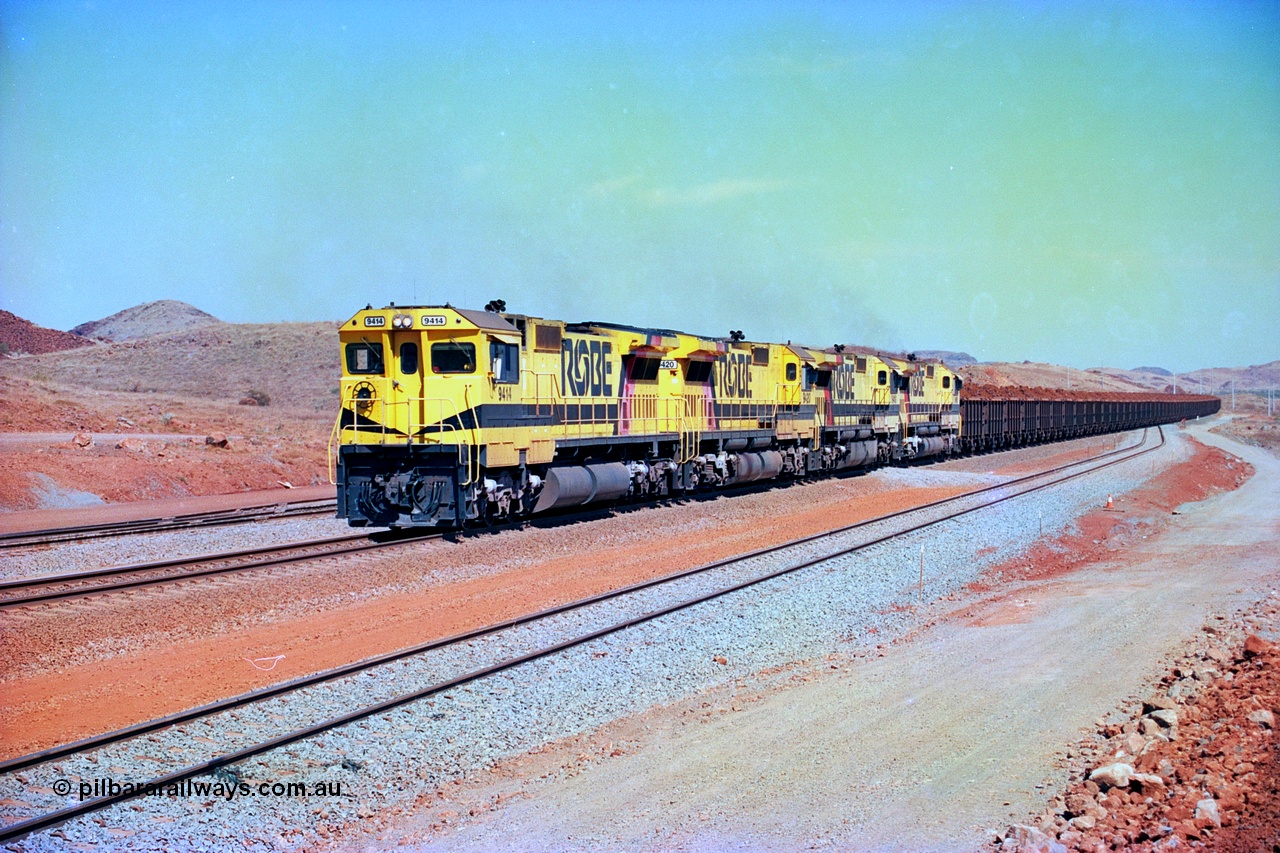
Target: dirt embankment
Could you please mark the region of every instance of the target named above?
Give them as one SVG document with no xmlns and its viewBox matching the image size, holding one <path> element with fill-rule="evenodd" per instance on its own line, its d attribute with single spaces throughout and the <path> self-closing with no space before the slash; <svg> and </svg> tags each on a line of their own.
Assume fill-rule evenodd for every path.
<svg viewBox="0 0 1280 853">
<path fill-rule="evenodd" d="M 9 441 L 0 436 L 0 511 L 54 508 L 101 501 L 122 502 L 277 488 L 281 480 L 297 486 L 328 482 L 326 448 L 334 412 L 300 412 L 285 406 L 248 406 L 162 394 L 96 391 L 0 377 L 0 395 L 6 402 L 0 409 L 0 433 L 17 433 Z M 204 437 L 228 436 L 228 446 L 206 445 Z M 131 438 L 102 437 L 130 434 Z M 77 442 L 65 439 L 79 433 Z"/>
<path fill-rule="evenodd" d="M 1242 853 L 1277 849 L 1280 844 L 1280 752 L 1276 727 L 1280 716 L 1280 648 L 1252 632 L 1261 631 L 1275 636 L 1280 630 L 1280 596 L 1273 594 L 1231 623 L 1206 626 L 1195 651 L 1177 660 L 1160 682 L 1157 691 L 1130 715 L 1101 720 L 1096 731 L 1069 753 L 1075 782 L 1030 825 L 1013 826 L 997 849 L 1025 851 L 1063 849 L 1077 851 L 1114 850 L 1157 851 L 1195 848 Z"/>
<path fill-rule="evenodd" d="M 985 572 L 982 578 L 969 585 L 971 591 L 985 591 L 1007 581 L 1051 578 L 1112 556 L 1118 551 L 1163 529 L 1171 512 L 1183 504 L 1197 502 L 1217 493 L 1238 488 L 1255 473 L 1250 463 L 1189 438 L 1195 450 L 1191 459 L 1160 474 L 1143 488 L 1115 500 L 1112 508 L 1100 507 L 1078 519 L 1074 530 L 1049 541 L 1036 544 L 1031 550 Z"/>
<path fill-rule="evenodd" d="M 82 390 L 171 395 L 195 401 L 215 401 L 234 405 L 252 391 L 263 393 L 273 406 L 285 406 L 300 412 L 331 411 L 336 404 L 340 371 L 336 323 L 229 324 L 219 323 L 172 333 L 35 357 L 0 362 L 0 373 L 60 389 L 72 398 Z"/>
<path fill-rule="evenodd" d="M 0 446 L 0 511 L 215 494 L 276 487 L 280 481 L 306 486 L 328 480 L 326 447 L 337 410 L 338 347 L 334 323 L 242 325 L 215 322 L 162 335 L 24 358 L 0 360 L 0 433 L 146 433 L 119 448 L 115 438 L 75 446 L 61 439 L 43 444 L 20 441 Z M 230 436 L 230 447 L 213 452 L 175 436 L 219 435 Z M 116 332 L 147 331 L 159 320 L 149 316 L 136 317 Z"/>
</svg>

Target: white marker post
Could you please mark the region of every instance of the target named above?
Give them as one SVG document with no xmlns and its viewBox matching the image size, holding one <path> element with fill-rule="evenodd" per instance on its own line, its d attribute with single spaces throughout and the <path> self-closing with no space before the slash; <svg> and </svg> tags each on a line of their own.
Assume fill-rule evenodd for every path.
<svg viewBox="0 0 1280 853">
<path fill-rule="evenodd" d="M 918 606 L 922 608 L 923 594 L 924 572 L 924 563 L 925 547 L 922 543 L 920 551 L 918 599 Z"/>
</svg>

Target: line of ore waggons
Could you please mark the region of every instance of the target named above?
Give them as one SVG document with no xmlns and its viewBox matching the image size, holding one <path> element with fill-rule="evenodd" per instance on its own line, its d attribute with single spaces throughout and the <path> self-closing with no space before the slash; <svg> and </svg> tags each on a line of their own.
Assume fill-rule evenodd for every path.
<svg viewBox="0 0 1280 853">
<path fill-rule="evenodd" d="M 724 339 L 605 323 L 570 323 L 505 313 L 500 302 L 481 312 L 446 306 L 367 308 L 342 325 L 341 411 L 334 428 L 339 515 L 354 526 L 463 526 L 598 502 L 641 500 L 778 478 L 807 478 L 853 469 L 1169 423 L 1218 411 L 1218 398 L 1186 395 L 970 389 L 940 361 L 899 358 L 837 346 L 823 348 L 746 341 L 738 331 Z"/>
</svg>

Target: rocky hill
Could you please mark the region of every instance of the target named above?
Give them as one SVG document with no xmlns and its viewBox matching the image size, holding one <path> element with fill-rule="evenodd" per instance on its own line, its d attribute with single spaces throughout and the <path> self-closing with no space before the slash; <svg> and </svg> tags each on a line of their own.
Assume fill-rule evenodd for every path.
<svg viewBox="0 0 1280 853">
<path fill-rule="evenodd" d="M 34 324 L 7 311 L 0 310 L 0 354 L 43 354 L 92 345 L 91 341 L 70 333 L 46 328 Z"/>
<path fill-rule="evenodd" d="M 218 324 L 64 352 L 0 362 L 0 373 L 85 390 L 167 394 L 234 404 L 248 396 L 302 413 L 335 411 L 340 370 L 336 323 Z"/>
<path fill-rule="evenodd" d="M 174 300 L 161 300 L 131 307 L 103 319 L 84 323 L 72 329 L 71 333 L 87 338 L 112 342 L 132 340 L 202 327 L 222 322 L 215 317 L 186 303 Z"/>
</svg>

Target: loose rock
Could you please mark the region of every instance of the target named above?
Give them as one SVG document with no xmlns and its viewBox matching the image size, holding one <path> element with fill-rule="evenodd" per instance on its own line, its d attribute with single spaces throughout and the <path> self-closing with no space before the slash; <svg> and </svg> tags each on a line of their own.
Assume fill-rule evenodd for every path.
<svg viewBox="0 0 1280 853">
<path fill-rule="evenodd" d="M 1275 644 L 1267 641 L 1256 635 L 1251 634 L 1244 640 L 1243 653 L 1243 658 L 1249 660 L 1275 649 Z"/>
<path fill-rule="evenodd" d="M 1124 788 L 1128 786 L 1130 778 L 1134 772 L 1134 766 L 1118 762 L 1097 768 L 1089 775 L 1089 780 L 1109 787 Z"/>
<path fill-rule="evenodd" d="M 1196 805 L 1195 816 L 1196 820 L 1208 820 L 1218 827 L 1222 825 L 1221 818 L 1217 802 L 1211 798 L 1206 798 L 1199 801 Z"/>
<path fill-rule="evenodd" d="M 1275 717 L 1272 711 L 1264 709 L 1259 710 L 1248 714 L 1248 719 L 1252 722 L 1256 723 L 1266 729 L 1275 729 Z"/>
</svg>

